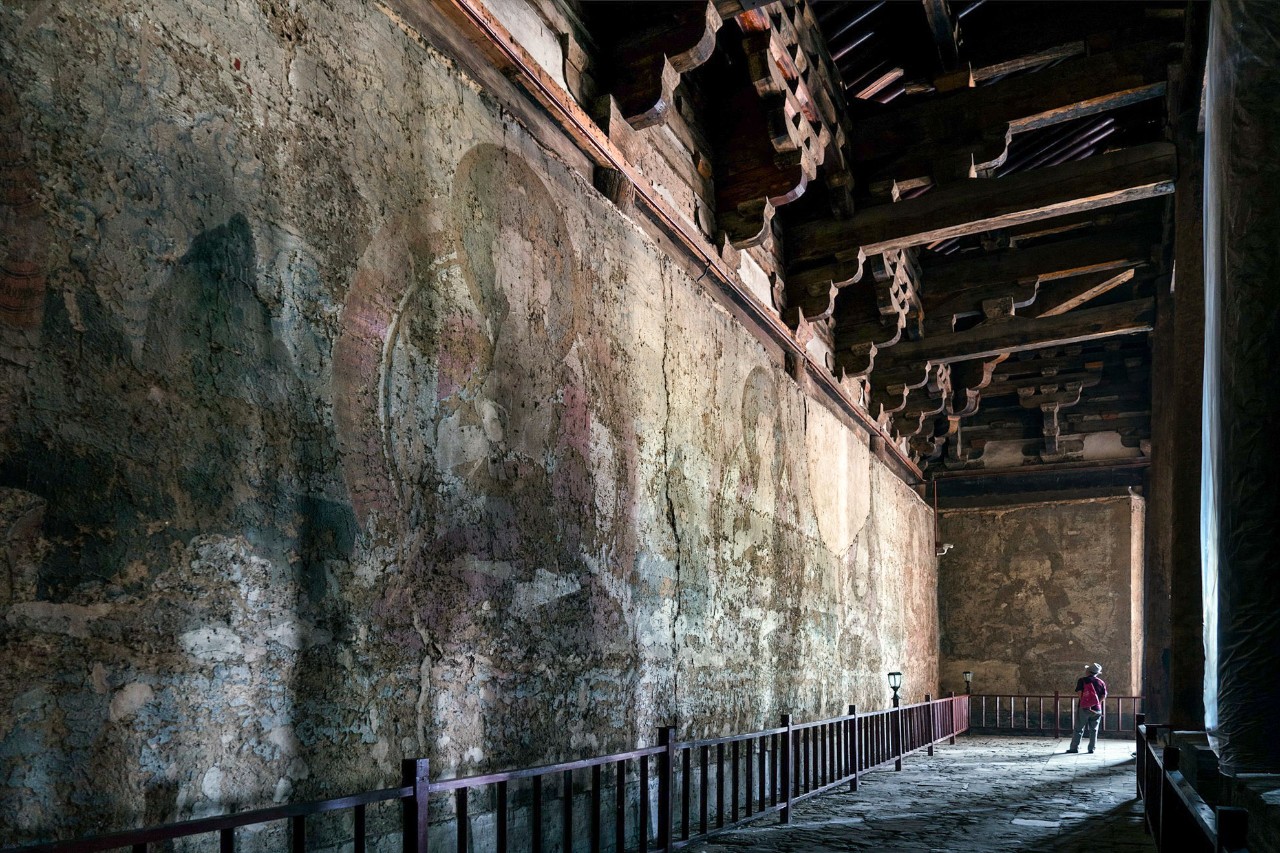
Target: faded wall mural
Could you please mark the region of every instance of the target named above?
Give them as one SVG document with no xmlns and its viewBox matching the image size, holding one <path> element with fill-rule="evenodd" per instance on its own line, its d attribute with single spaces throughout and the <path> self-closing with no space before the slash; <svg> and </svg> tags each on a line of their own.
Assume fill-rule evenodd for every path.
<svg viewBox="0 0 1280 853">
<path fill-rule="evenodd" d="M 941 539 L 955 545 L 939 562 L 939 605 L 942 640 L 942 688 L 963 691 L 962 671 L 974 671 L 973 693 L 987 693 L 1073 696 L 1074 685 L 1087 663 L 1100 662 L 1112 695 L 1137 695 L 1141 655 L 1143 537 L 1145 506 L 1142 496 L 1128 495 L 940 511 Z"/>
<path fill-rule="evenodd" d="M 883 672 L 902 668 L 912 698 L 936 687 L 937 629 L 930 510 L 868 452 L 866 439 L 798 390 L 757 341 L 644 235 L 442 58 L 406 35 L 375 9 L 249 2 L 45 4 L 0 0 L 0 129 L 9 194 L 0 207 L 0 663 L 0 845 L 385 786 L 398 779 L 400 758 L 425 755 L 446 775 L 651 743 L 660 724 L 693 736 L 769 725 L 785 710 L 806 718 L 887 703 Z"/>
</svg>

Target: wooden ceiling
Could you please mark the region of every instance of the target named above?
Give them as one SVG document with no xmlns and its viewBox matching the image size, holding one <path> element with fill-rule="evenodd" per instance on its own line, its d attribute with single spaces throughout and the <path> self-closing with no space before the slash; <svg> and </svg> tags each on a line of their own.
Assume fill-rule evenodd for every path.
<svg viewBox="0 0 1280 853">
<path fill-rule="evenodd" d="M 579 91 L 611 96 L 631 129 L 667 127 L 687 150 L 713 238 L 753 258 L 773 281 L 773 308 L 787 324 L 825 350 L 828 366 L 899 446 L 927 471 L 952 473 L 1004 464 L 1051 467 L 1087 460 L 1091 445 L 1118 460 L 1146 455 L 1150 430 L 1150 333 L 1154 324 L 1154 295 L 1171 277 L 1170 212 L 1177 170 L 1168 117 L 1186 26 L 1187 6 L 1164 2 L 819 2 L 720 0 L 670 3 L 582 3 L 572 7 L 592 60 L 568 69 Z M 999 464 L 990 451 L 1004 446 Z"/>
</svg>

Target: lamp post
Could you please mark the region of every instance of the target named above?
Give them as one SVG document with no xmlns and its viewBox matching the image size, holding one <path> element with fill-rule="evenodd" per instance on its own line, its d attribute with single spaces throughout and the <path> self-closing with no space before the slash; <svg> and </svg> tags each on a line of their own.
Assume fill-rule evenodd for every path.
<svg viewBox="0 0 1280 853">
<path fill-rule="evenodd" d="M 890 716 L 893 722 L 891 748 L 895 759 L 894 770 L 902 771 L 903 736 L 902 725 L 902 710 L 898 710 Z M 902 685 L 903 677 L 902 672 L 894 671 L 887 674 L 889 685 L 893 691 L 892 705 L 895 710 L 900 708 L 899 690 Z"/>
<path fill-rule="evenodd" d="M 965 684 L 965 691 L 967 695 L 971 693 L 973 675 L 973 671 L 963 671 L 963 677 Z"/>
<path fill-rule="evenodd" d="M 899 694 L 899 690 L 903 681 L 903 676 L 901 672 L 895 671 L 887 674 L 889 685 L 893 691 L 892 702 L 894 708 L 899 707 L 900 703 Z"/>
</svg>

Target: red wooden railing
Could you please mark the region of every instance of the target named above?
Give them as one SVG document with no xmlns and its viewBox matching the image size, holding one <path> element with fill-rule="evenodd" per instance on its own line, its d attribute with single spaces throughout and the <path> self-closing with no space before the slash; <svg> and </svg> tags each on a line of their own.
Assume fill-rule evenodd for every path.
<svg viewBox="0 0 1280 853">
<path fill-rule="evenodd" d="M 430 782 L 429 759 L 405 760 L 402 786 L 333 799 L 231 814 L 79 840 L 18 848 L 10 853 L 82 853 L 122 849 L 143 853 L 175 839 L 216 834 L 220 853 L 235 853 L 238 829 L 286 821 L 290 853 L 304 853 L 308 847 L 308 817 L 336 811 L 351 812 L 350 832 L 316 842 L 327 847 L 350 841 L 354 853 L 365 853 L 369 840 L 365 812 L 371 804 L 398 800 L 402 803 L 401 849 L 407 853 L 429 853 L 432 836 L 444 830 L 453 836 L 455 851 L 473 850 L 473 807 L 492 821 L 492 850 L 505 853 L 514 837 L 536 853 L 551 849 L 573 851 L 576 831 L 583 830 L 590 851 L 671 851 L 773 812 L 786 824 L 793 804 L 845 784 L 856 792 L 861 774 L 893 764 L 900 770 L 903 757 L 947 739 L 951 742 L 969 726 L 966 697 L 927 701 L 869 713 L 855 711 L 830 719 L 797 724 L 786 714 L 777 728 L 726 737 L 677 743 L 672 727 L 660 730 L 659 744 L 626 752 L 545 766 Z"/>
<path fill-rule="evenodd" d="M 1066 696 L 1056 692 L 1051 695 L 974 694 L 969 696 L 972 730 L 979 733 L 1016 734 L 1038 734 L 1057 737 L 1072 734 L 1078 721 L 1078 698 L 1074 694 Z M 1108 696 L 1104 702 L 1100 731 L 1101 735 L 1127 738 L 1133 736 L 1136 715 L 1142 711 L 1142 696 Z"/>
<path fill-rule="evenodd" d="M 1145 723 L 1145 715 L 1139 714 L 1135 723 L 1137 776 L 1137 794 L 1144 804 L 1146 828 L 1153 838 L 1159 851 L 1183 853 L 1247 853 L 1248 813 L 1245 809 L 1221 806 L 1215 810 L 1204 801 L 1180 772 L 1180 750 L 1174 747 L 1160 745 L 1160 730 L 1171 726 Z"/>
</svg>

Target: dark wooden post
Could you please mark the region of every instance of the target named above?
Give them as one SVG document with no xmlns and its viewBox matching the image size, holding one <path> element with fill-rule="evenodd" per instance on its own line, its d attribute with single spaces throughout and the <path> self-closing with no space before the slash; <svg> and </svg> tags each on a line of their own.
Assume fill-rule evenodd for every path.
<svg viewBox="0 0 1280 853">
<path fill-rule="evenodd" d="M 894 711 L 891 715 L 893 722 L 891 745 L 895 759 L 894 771 L 901 771 L 903 766 L 902 761 L 903 742 L 902 715 L 899 697 L 895 691 L 892 701 Z"/>
<path fill-rule="evenodd" d="M 956 742 L 956 733 L 958 726 L 956 710 L 956 695 L 954 691 L 948 691 L 948 705 L 950 714 L 951 724 L 949 735 L 949 744 L 953 746 Z"/>
<path fill-rule="evenodd" d="M 780 822 L 784 824 L 790 823 L 791 819 L 790 809 L 793 796 L 792 765 L 793 729 L 792 716 L 788 714 L 781 714 L 781 725 L 787 730 L 782 736 L 780 769 L 781 785 L 783 789 L 782 804 L 780 811 Z"/>
<path fill-rule="evenodd" d="M 1059 691 L 1055 690 L 1054 697 L 1054 738 L 1061 738 L 1060 729 L 1060 696 Z"/>
<path fill-rule="evenodd" d="M 1145 736 L 1142 728 L 1145 724 L 1146 715 L 1142 713 L 1135 713 L 1135 741 L 1136 749 L 1135 753 L 1136 773 L 1136 794 L 1140 800 L 1143 795 L 1143 786 L 1146 752 Z"/>
<path fill-rule="evenodd" d="M 672 817 L 676 737 L 674 727 L 662 727 L 659 732 L 659 743 L 666 748 L 659 756 L 659 774 L 658 785 L 659 791 L 657 841 L 659 847 L 668 853 L 673 849 Z"/>
<path fill-rule="evenodd" d="M 402 801 L 402 850 L 406 853 L 429 853 L 428 830 L 429 768 L 429 759 L 403 759 L 402 764 L 402 786 L 414 788 L 413 797 Z"/>
<path fill-rule="evenodd" d="M 936 737 L 935 722 L 934 705 L 931 694 L 925 694 L 925 700 L 926 704 L 925 709 L 928 734 L 928 740 L 927 755 L 932 756 L 935 754 L 934 747 L 934 742 Z"/>
<path fill-rule="evenodd" d="M 1245 849 L 1247 844 L 1248 828 L 1248 812 L 1245 808 L 1221 806 L 1217 808 L 1217 827 L 1215 853 L 1227 853 Z"/>
<path fill-rule="evenodd" d="M 849 704 L 848 711 L 851 718 L 849 722 L 849 742 L 852 777 L 849 784 L 851 792 L 856 792 L 859 787 L 859 763 L 860 759 L 859 748 L 859 734 L 856 708 L 856 704 Z"/>
<path fill-rule="evenodd" d="M 1177 798 L 1169 774 L 1180 770 L 1180 750 L 1176 747 L 1165 746 L 1162 757 L 1163 771 L 1159 780 L 1160 784 L 1158 793 L 1161 803 L 1159 816 L 1160 828 L 1157 838 L 1157 846 L 1163 848 L 1166 838 L 1176 837 L 1179 831 L 1177 827 L 1182 816 L 1180 804 L 1173 802 Z"/>
</svg>

